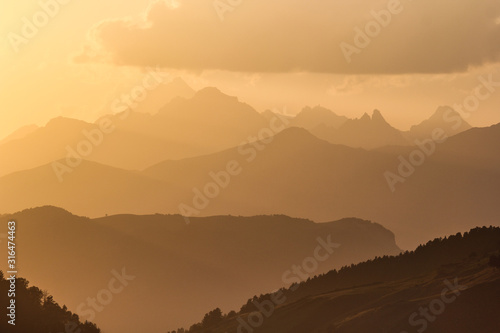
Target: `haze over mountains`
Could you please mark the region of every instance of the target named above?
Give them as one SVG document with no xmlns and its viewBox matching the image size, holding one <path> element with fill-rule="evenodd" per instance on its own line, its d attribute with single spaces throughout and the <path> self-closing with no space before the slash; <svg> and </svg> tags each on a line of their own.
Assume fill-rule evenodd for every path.
<svg viewBox="0 0 500 333">
<path fill-rule="evenodd" d="M 213 88 L 208 88 L 198 92 L 192 99 L 175 98 L 154 115 L 127 110 L 119 114 L 99 119 L 94 125 L 78 120 L 60 117 L 49 121 L 46 126 L 28 134 L 22 138 L 0 145 L 0 158 L 2 162 L 0 174 L 4 175 L 16 171 L 36 167 L 68 156 L 78 156 L 78 150 L 85 155 L 90 150 L 86 158 L 107 165 L 129 169 L 141 169 L 166 159 L 175 159 L 215 152 L 238 144 L 267 124 L 264 118 L 249 106 L 240 102 L 235 98 L 223 94 Z M 83 147 L 79 150 L 78 146 L 84 139 L 91 142 L 91 148 Z M 101 130 L 102 123 L 106 123 L 106 130 Z"/>
<path fill-rule="evenodd" d="M 229 0 L 195 1 L 170 0 L 90 1 L 37 0 L 4 2 L 0 22 L 6 37 L 0 46 L 2 82 L 0 89 L 0 310 L 0 333 L 499 333 L 500 287 L 500 114 L 500 0 L 387 1 Z"/>
<path fill-rule="evenodd" d="M 124 110 L 118 114 L 102 117 L 93 124 L 62 117 L 50 120 L 44 127 L 29 126 L 20 129 L 0 142 L 0 176 L 13 172 L 37 167 L 69 156 L 78 156 L 78 144 L 85 140 L 92 142 L 91 153 L 85 159 L 115 167 L 134 170 L 142 169 L 167 159 L 179 159 L 213 153 L 236 146 L 270 126 L 270 119 L 277 114 L 259 113 L 250 106 L 233 97 L 224 94 L 215 88 L 206 88 L 196 93 L 190 93 L 190 89 L 183 81 L 175 80 L 166 92 L 151 92 L 158 94 L 136 105 L 133 109 L 122 107 L 117 109 Z M 294 117 L 279 117 L 279 126 L 305 128 L 318 137 L 332 143 L 369 149 L 392 145 L 414 145 L 414 138 L 428 138 L 434 128 L 443 128 L 448 135 L 453 135 L 471 127 L 456 112 L 442 107 L 427 121 L 405 133 L 394 128 L 386 122 L 379 111 L 375 110 L 372 117 L 365 114 L 361 119 L 348 119 L 322 107 L 306 108 Z M 96 132 L 104 120 L 108 131 L 101 136 Z M 159 104 L 160 97 L 164 100 L 162 107 L 155 109 Z M 460 121 L 460 128 L 454 129 L 456 121 Z M 86 152 L 85 147 L 80 147 L 82 152 Z"/>
<path fill-rule="evenodd" d="M 143 102 L 126 109 L 122 103 L 117 113 L 100 117 L 93 123 L 58 116 L 41 127 L 33 125 L 21 128 L 0 141 L 0 198 L 3 220 L 22 220 L 23 275 L 42 285 L 83 319 L 97 322 L 105 331 L 131 333 L 146 331 L 163 332 L 166 327 L 188 326 L 212 308 L 235 309 L 253 294 L 290 286 L 295 280 L 284 277 L 283 273 L 312 254 L 320 239 L 332 238 L 339 247 L 307 277 L 384 255 L 396 255 L 403 249 L 411 249 L 432 238 L 467 230 L 478 225 L 500 225 L 500 156 L 495 148 L 500 142 L 500 124 L 484 128 L 473 128 L 451 107 L 439 107 L 432 116 L 404 132 L 392 127 L 378 110 L 352 120 L 320 106 L 306 107 L 294 117 L 267 110 L 261 113 L 245 103 L 212 87 L 194 91 L 181 80 L 176 80 Z M 319 291 L 294 294 L 261 332 L 304 332 L 314 317 L 314 332 L 354 332 L 367 330 L 398 308 L 397 321 L 390 329 L 404 330 L 406 310 L 431 298 L 440 284 L 440 271 L 427 271 L 406 275 L 407 280 L 383 282 L 355 277 L 354 281 L 377 284 L 357 286 L 344 279 L 335 282 L 346 290 L 331 289 L 331 283 Z M 485 297 L 489 285 L 498 294 L 496 274 L 482 263 L 454 264 L 453 271 L 464 276 L 475 289 L 460 302 L 454 316 Z M 92 310 L 87 298 L 101 291 L 111 276 L 120 271 L 130 277 L 126 293 L 113 295 L 119 302 L 105 311 Z M 235 331 L 234 321 L 224 322 L 212 333 Z M 327 321 L 329 311 L 337 313 L 334 322 Z M 85 275 L 85 286 L 73 284 Z M 419 298 L 402 301 L 408 294 Z M 281 318 L 292 318 L 286 325 Z M 346 304 L 356 308 L 343 310 Z M 487 328 L 494 324 L 483 320 Z"/>
<path fill-rule="evenodd" d="M 20 139 L 21 139 L 25 137 L 35 131 L 40 127 L 38 126 L 33 124 L 31 125 L 27 125 L 20 128 L 10 134 L 4 138 L 0 141 L 0 144 L 3 144 L 13 140 Z"/>
<path fill-rule="evenodd" d="M 226 311 L 235 307 L 257 292 L 284 287 L 299 274 L 305 274 L 309 277 L 355 262 L 364 261 L 376 255 L 391 255 L 401 252 L 395 243 L 394 234 L 378 224 L 354 218 L 325 223 L 316 223 L 306 220 L 282 216 L 233 217 L 227 216 L 193 218 L 188 226 L 180 215 L 119 215 L 93 219 L 79 217 L 56 207 L 42 207 L 23 211 L 12 215 L 2 215 L 0 219 L 2 223 L 12 220 L 18 221 L 19 236 L 16 244 L 22 251 L 22 276 L 45 287 L 58 301 L 79 314 L 82 321 L 89 320 L 96 322 L 103 331 L 127 333 L 148 332 L 164 332 L 165 328 L 188 325 L 215 306 L 222 306 Z M 128 277 L 123 292 L 113 294 L 113 305 L 97 303 L 104 308 L 98 311 L 87 302 L 89 297 L 96 297 L 100 290 L 107 287 L 113 270 L 122 273 L 122 268 Z M 305 258 L 317 256 L 316 267 L 309 271 L 294 272 L 293 265 L 301 266 Z M 6 262 L 1 261 L 0 268 L 5 271 Z M 290 276 L 283 276 L 288 270 Z M 85 281 L 80 283 L 82 275 Z"/>
<path fill-rule="evenodd" d="M 432 118 L 406 132 L 398 131 L 389 125 L 378 111 L 358 119 L 349 120 L 321 107 L 306 108 L 294 118 L 280 116 L 269 111 L 263 114 L 214 88 L 206 88 L 189 99 L 175 98 L 154 115 L 129 111 L 98 120 L 95 124 L 64 118 L 53 119 L 46 126 L 27 133 L 22 137 L 0 145 L 1 172 L 0 197 L 3 212 L 12 212 L 35 206 L 52 205 L 65 208 L 76 214 L 97 217 L 107 214 L 131 213 L 136 214 L 167 213 L 203 216 L 226 214 L 244 215 L 281 214 L 312 219 L 319 222 L 354 216 L 381 222 L 396 233 L 400 247 L 410 248 L 427 239 L 473 227 L 474 223 L 497 224 L 499 215 L 496 204 L 500 189 L 499 158 L 492 142 L 500 142 L 500 127 L 471 129 L 448 138 L 444 143 L 430 143 L 434 131 L 438 130 L 441 139 L 470 127 L 458 114 L 449 108 L 440 108 Z M 230 161 L 236 161 L 237 175 L 230 177 L 229 185 L 221 185 L 216 196 L 211 198 L 204 194 L 205 187 L 214 182 L 214 175 L 224 173 Z M 334 134 L 328 141 L 342 140 L 343 145 L 324 141 L 313 135 L 322 129 Z M 77 156 L 83 141 L 87 143 L 87 156 Z M 421 151 L 422 159 L 412 166 L 414 151 Z M 412 145 L 411 136 L 418 140 L 422 147 Z M 453 219 L 453 225 L 441 223 L 442 219 Z M 366 145 L 380 148 L 369 150 L 357 148 Z M 292 126 L 306 127 L 309 131 Z"/>
<path fill-rule="evenodd" d="M 370 149 L 393 145 L 402 146 L 411 144 L 411 142 L 404 137 L 402 132 L 394 128 L 387 123 L 379 111 L 375 109 L 371 117 L 366 112 L 361 118 L 348 120 L 337 129 L 324 124 L 319 126 L 312 131 L 316 136 L 331 143 L 363 148 Z"/>
<path fill-rule="evenodd" d="M 473 128 L 462 118 L 458 112 L 449 107 L 440 106 L 430 118 L 421 122 L 420 124 L 412 126 L 408 134 L 406 134 L 416 139 L 425 139 L 430 137 L 432 132 L 437 128 L 443 128 L 448 136 L 452 136 Z"/>
</svg>

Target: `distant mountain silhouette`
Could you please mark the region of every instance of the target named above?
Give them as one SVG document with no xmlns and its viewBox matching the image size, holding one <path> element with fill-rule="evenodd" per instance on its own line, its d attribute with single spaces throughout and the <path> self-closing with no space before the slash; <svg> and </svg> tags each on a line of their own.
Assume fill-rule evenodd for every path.
<svg viewBox="0 0 500 333">
<path fill-rule="evenodd" d="M 137 104 L 137 107 L 132 111 L 143 113 L 155 114 L 163 107 L 174 99 L 179 97 L 187 99 L 191 98 L 195 95 L 196 91 L 191 88 L 183 79 L 177 77 L 170 82 L 158 85 L 155 89 L 149 90 L 146 98 Z"/>
<path fill-rule="evenodd" d="M 412 139 L 427 139 L 432 137 L 432 132 L 436 129 L 442 129 L 447 136 L 452 136 L 473 128 L 461 117 L 459 113 L 454 110 L 450 107 L 444 106 L 440 106 L 430 118 L 417 125 L 412 126 L 408 134 L 409 134 Z"/>
<path fill-rule="evenodd" d="M 344 116 L 339 116 L 330 110 L 319 106 L 313 107 L 315 108 L 306 107 L 300 112 L 295 116 L 291 122 L 291 126 L 299 127 L 307 129 L 312 130 L 321 125 L 332 128 L 337 129 L 349 120 Z"/>
<path fill-rule="evenodd" d="M 258 291 L 284 287 L 283 273 L 296 265 L 301 265 L 306 258 L 319 255 L 323 257 L 311 275 L 322 273 L 332 269 L 378 256 L 396 254 L 400 252 L 390 231 L 377 224 L 355 218 L 320 224 L 306 220 L 280 216 L 235 217 L 227 216 L 192 218 L 189 225 L 180 215 L 119 215 L 93 219 L 75 216 L 64 210 L 53 207 L 42 207 L 0 217 L 0 222 L 6 224 L 6 220 L 17 220 L 21 234 L 16 243 L 22 252 L 23 273 L 47 288 L 56 299 L 79 311 L 88 312 L 90 306 L 79 306 L 107 285 L 114 270 L 134 277 L 103 311 L 96 313 L 95 321 L 104 331 L 128 333 L 143 332 L 163 332 L 165 327 L 177 327 L 191 323 L 216 305 L 228 308 L 236 306 Z M 326 248 L 316 255 L 315 250 L 320 244 L 318 237 L 324 240 Z M 89 316 L 81 312 L 81 321 Z M 340 244 L 332 250 L 328 245 Z M 0 270 L 7 264 L 0 262 Z"/>
<path fill-rule="evenodd" d="M 18 277 L 15 281 L 15 297 L 11 298 L 15 300 L 16 317 L 12 325 L 7 322 L 13 319 L 5 315 L 11 311 L 4 309 L 11 305 L 6 303 L 11 284 L 10 275 L 0 271 L 0 292 L 2 295 L 2 310 L 3 318 L 0 322 L 0 328 L 1 332 L 33 333 L 33 332 L 44 333 L 74 332 L 85 333 L 101 333 L 100 329 L 93 323 L 80 321 L 79 316 L 68 310 L 66 306 L 61 306 L 55 301 L 53 297 L 46 292 L 34 286 L 30 286 L 26 279 Z M 75 285 L 82 283 L 80 279 L 74 280 Z"/>
<path fill-rule="evenodd" d="M 331 144 L 317 138 L 304 129 L 290 128 L 278 134 L 267 144 L 262 143 L 259 151 L 252 143 L 213 154 L 180 160 L 167 160 L 139 172 L 120 170 L 89 162 L 64 175 L 64 181 L 60 184 L 51 164 L 38 168 L 0 177 L 0 200 L 3 212 L 13 212 L 24 208 L 48 204 L 63 207 L 81 215 L 94 216 L 124 213 L 144 214 L 151 213 L 180 213 L 179 205 L 184 204 L 193 207 L 197 189 L 202 192 L 207 184 L 214 183 L 213 174 L 226 170 L 229 161 L 235 161 L 241 169 L 241 173 L 230 178 L 230 184 L 224 188 L 220 187 L 217 195 L 211 199 L 205 198 L 198 216 L 227 214 L 240 215 L 283 214 L 323 221 L 351 216 L 378 221 L 395 232 L 402 247 L 409 248 L 426 239 L 472 228 L 474 221 L 497 225 L 499 216 L 496 198 L 500 197 L 500 183 L 499 158 L 494 147 L 500 140 L 500 125 L 487 128 L 473 129 L 452 137 L 443 143 L 435 144 L 434 151 L 421 165 L 395 185 L 395 193 L 392 192 L 386 178 L 386 172 L 398 173 L 402 158 L 407 160 L 417 148 L 411 146 L 369 151 Z"/>
<path fill-rule="evenodd" d="M 16 171 L 34 168 L 47 164 L 59 159 L 80 157 L 112 166 L 129 169 L 140 169 L 168 158 L 185 156 L 185 152 L 190 149 L 188 145 L 175 142 L 166 142 L 148 135 L 119 129 L 115 124 L 110 133 L 104 133 L 99 125 L 87 123 L 83 121 L 61 117 L 53 119 L 44 126 L 34 131 L 21 139 L 10 141 L 0 146 L 0 175 L 8 174 Z M 80 156 L 79 152 L 83 152 L 84 156 Z"/>
<path fill-rule="evenodd" d="M 27 125 L 20 128 L 16 130 L 4 138 L 0 141 L 0 145 L 16 139 L 21 139 L 30 134 L 39 128 L 37 125 L 31 124 L 33 125 Z"/>
<path fill-rule="evenodd" d="M 435 128 L 443 128 L 450 137 L 470 127 L 457 113 L 452 113 L 448 108 L 440 108 L 432 118 L 404 133 L 399 131 L 388 124 L 376 109 L 371 117 L 366 114 L 360 119 L 348 119 L 320 106 L 312 108 L 307 107 L 294 117 L 275 113 L 268 110 L 260 114 L 250 106 L 213 88 L 205 88 L 195 93 L 181 78 L 173 81 L 147 93 L 149 97 L 132 108 L 124 102 L 106 108 L 106 113 L 114 111 L 116 107 L 122 111 L 113 115 L 107 114 L 92 124 L 78 120 L 60 117 L 51 120 L 43 127 L 29 126 L 21 128 L 0 142 L 0 176 L 14 172 L 38 167 L 74 154 L 78 147 L 87 152 L 90 144 L 90 152 L 82 158 L 115 167 L 133 170 L 143 169 L 165 160 L 179 159 L 215 153 L 238 145 L 243 142 L 256 141 L 258 135 L 273 129 L 275 134 L 285 127 L 300 127 L 310 130 L 314 135 L 331 143 L 357 148 L 373 149 L 388 146 L 402 146 L 415 145 L 415 138 L 428 139 Z M 103 124 L 110 130 L 101 137 L 97 132 Z M 89 135 L 94 141 L 89 143 Z"/>
<path fill-rule="evenodd" d="M 219 214 L 225 212 L 248 215 L 257 214 L 285 213 L 294 216 L 309 217 L 319 221 L 346 216 L 358 216 L 379 221 L 397 233 L 400 244 L 407 248 L 432 237 L 471 228 L 474 220 L 478 219 L 486 224 L 498 224 L 498 211 L 494 202 L 500 195 L 500 172 L 498 166 L 499 157 L 492 150 L 492 142 L 499 142 L 500 125 L 489 128 L 472 130 L 450 138 L 445 143 L 435 144 L 435 152 L 427 157 L 423 165 L 414 167 L 414 172 L 396 185 L 396 193 L 392 193 L 384 176 L 387 171 L 397 173 L 401 162 L 399 156 L 408 160 L 415 147 L 403 147 L 396 151 L 386 152 L 367 151 L 329 144 L 314 137 L 304 130 L 291 128 L 277 135 L 274 140 L 248 164 L 245 159 L 248 155 L 242 156 L 234 150 L 188 160 L 166 162 L 145 170 L 146 175 L 166 181 L 177 182 L 200 188 L 212 179 L 206 175 L 211 171 L 224 170 L 226 161 L 238 160 L 244 168 L 244 172 L 230 181 L 231 183 L 201 214 Z M 468 158 L 482 152 L 481 169 Z M 464 143 L 470 137 L 476 144 L 472 147 Z M 442 223 L 443 219 L 454 223 Z"/>
<path fill-rule="evenodd" d="M 489 127 L 481 128 L 474 128 L 456 135 L 449 140 L 441 144 L 441 150 L 440 154 L 436 154 L 435 158 L 451 162 L 455 161 L 480 169 L 485 169 L 494 171 L 500 169 L 500 154 L 492 153 L 492 146 L 496 146 L 500 140 L 500 123 Z"/>
<path fill-rule="evenodd" d="M 254 331 L 264 333 L 334 332 L 351 333 L 363 332 L 386 333 L 409 332 L 419 330 L 429 332 L 454 332 L 467 333 L 472 331 L 494 333 L 500 330 L 496 310 L 500 305 L 500 276 L 498 268 L 489 267 L 490 257 L 500 251 L 500 229 L 483 227 L 443 239 L 435 239 L 411 252 L 407 252 L 395 257 L 384 257 L 335 270 L 273 293 L 253 297 L 238 310 L 216 316 L 216 312 L 207 313 L 203 321 L 192 326 L 186 333 L 210 332 L 215 333 Z M 179 329 L 171 332 L 185 332 Z M 274 300 L 280 300 L 277 305 Z"/>
<path fill-rule="evenodd" d="M 311 131 L 318 137 L 332 143 L 345 145 L 357 148 L 373 149 L 391 145 L 402 146 L 411 145 L 401 132 L 388 124 L 378 110 L 374 110 L 371 117 L 365 113 L 362 118 L 348 120 L 337 129 L 326 124 L 320 125 Z"/>
<path fill-rule="evenodd" d="M 260 114 L 268 121 L 269 122 L 270 122 L 278 117 L 284 118 L 285 119 L 289 122 L 291 122 L 294 118 L 294 116 L 288 115 L 281 113 L 280 113 L 276 111 L 266 110 Z"/>
<path fill-rule="evenodd" d="M 91 135 L 95 142 L 89 142 L 91 152 L 83 158 L 115 167 L 129 169 L 141 169 L 167 159 L 177 159 L 211 153 L 235 146 L 255 135 L 262 129 L 270 126 L 268 120 L 248 105 L 240 102 L 236 97 L 230 97 L 213 88 L 204 88 L 189 99 L 177 97 L 168 103 L 162 103 L 162 108 L 153 115 L 129 109 L 116 115 L 101 117 L 94 125 L 78 120 L 60 117 L 51 120 L 43 127 L 38 129 L 22 130 L 15 135 L 21 139 L 7 141 L 0 145 L 0 176 L 14 172 L 41 166 L 74 154 L 67 151 L 77 151 L 78 145 L 86 145 Z M 96 134 L 104 121 L 111 130 L 107 133 Z M 163 98 L 164 94 L 157 97 Z"/>
<path fill-rule="evenodd" d="M 175 98 L 160 109 L 156 114 L 152 115 L 136 112 L 123 113 L 110 117 L 119 129 L 162 140 L 167 149 L 172 143 L 176 147 L 184 147 L 177 155 L 170 154 L 172 159 L 176 159 L 217 152 L 237 145 L 246 140 L 250 136 L 254 136 L 263 128 L 269 127 L 269 121 L 250 106 L 241 102 L 237 98 L 226 95 L 215 88 L 205 88 L 197 92 L 191 99 Z M 143 149 L 149 149 L 146 145 Z"/>
<path fill-rule="evenodd" d="M 106 214 L 128 213 L 145 214 L 163 210 L 175 212 L 174 200 L 176 195 L 187 192 L 187 187 L 178 188 L 174 185 L 167 182 L 158 181 L 140 173 L 111 167 L 90 161 L 84 161 L 71 172 L 62 174 L 64 181 L 60 182 L 51 164 L 26 171 L 19 172 L 0 178 L 0 196 L 6 200 L 1 206 L 5 209 L 15 208 L 11 212 L 40 205 L 58 205 L 74 211 L 79 214 L 93 216 L 102 216 Z M 64 164 L 64 159 L 55 162 Z M 31 191 L 27 191 L 27 187 L 31 188 Z M 13 191 L 8 194 L 8 189 Z"/>
</svg>

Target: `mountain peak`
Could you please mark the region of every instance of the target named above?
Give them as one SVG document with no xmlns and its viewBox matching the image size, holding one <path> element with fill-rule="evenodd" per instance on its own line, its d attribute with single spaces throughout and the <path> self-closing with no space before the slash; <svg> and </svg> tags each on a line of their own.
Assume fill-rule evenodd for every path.
<svg viewBox="0 0 500 333">
<path fill-rule="evenodd" d="M 70 126 L 84 126 L 89 124 L 85 122 L 86 121 L 60 116 L 51 119 L 46 123 L 45 127 L 48 128 Z"/>
<path fill-rule="evenodd" d="M 436 118 L 443 119 L 443 118 L 446 113 L 457 114 L 458 114 L 454 109 L 449 106 L 439 106 L 435 112 L 431 117 L 432 118 Z"/>
<path fill-rule="evenodd" d="M 192 100 L 198 103 L 235 103 L 239 102 L 238 98 L 234 96 L 227 95 L 217 88 L 213 87 L 206 87 L 196 92 Z"/>
<path fill-rule="evenodd" d="M 204 97 L 213 97 L 224 96 L 228 96 L 221 92 L 222 91 L 215 87 L 205 87 L 200 90 L 195 94 L 195 98 Z"/>
<path fill-rule="evenodd" d="M 330 110 L 319 105 L 312 107 L 308 106 L 304 107 L 299 113 L 309 114 L 324 115 L 326 114 L 329 115 L 333 113 L 334 115 L 334 112 Z"/>
<path fill-rule="evenodd" d="M 370 121 L 371 119 L 372 118 L 368 115 L 369 114 L 365 112 L 361 118 L 359 119 L 362 121 Z"/>
<path fill-rule="evenodd" d="M 419 124 L 411 127 L 410 132 L 415 138 L 429 137 L 434 129 L 439 128 L 443 128 L 448 136 L 452 136 L 471 128 L 470 124 L 469 124 L 463 119 L 459 113 L 449 106 L 439 106 L 431 117 L 423 121 Z M 459 124 L 457 128 L 455 124 Z"/>
<path fill-rule="evenodd" d="M 3 144 L 13 140 L 20 139 L 21 139 L 34 132 L 38 129 L 40 127 L 34 124 L 33 124 L 31 125 L 24 126 L 20 128 L 19 128 L 5 137 L 0 141 L 0 144 Z"/>
<path fill-rule="evenodd" d="M 323 140 L 319 139 L 306 129 L 298 127 L 289 127 L 279 133 L 274 137 L 278 140 L 285 140 L 288 142 L 292 141 L 297 142 L 303 143 L 310 142 L 323 142 Z"/>
<path fill-rule="evenodd" d="M 311 107 L 307 106 L 302 109 L 294 118 L 292 122 L 292 126 L 301 127 L 306 129 L 311 130 L 319 126 L 323 126 L 332 127 L 336 129 L 345 123 L 348 119 L 343 116 L 339 116 L 332 111 L 324 107 L 317 105 L 319 106 Z"/>
<path fill-rule="evenodd" d="M 178 86 L 188 87 L 190 88 L 188 84 L 180 77 L 175 77 L 170 83 L 170 84 Z"/>
<path fill-rule="evenodd" d="M 372 121 L 381 122 L 386 123 L 386 121 L 379 110 L 377 109 L 375 109 L 372 114 Z"/>
</svg>

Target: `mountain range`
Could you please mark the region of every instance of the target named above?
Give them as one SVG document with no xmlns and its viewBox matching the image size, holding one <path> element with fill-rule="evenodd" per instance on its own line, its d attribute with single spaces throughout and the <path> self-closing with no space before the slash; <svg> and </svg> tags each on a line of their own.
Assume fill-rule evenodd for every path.
<svg viewBox="0 0 500 333">
<path fill-rule="evenodd" d="M 180 213 L 188 216 L 281 214 L 312 219 L 319 222 L 353 216 L 379 221 L 395 232 L 401 247 L 410 248 L 427 239 L 473 227 L 471 220 L 487 224 L 498 224 L 497 199 L 499 195 L 499 158 L 492 143 L 500 143 L 500 126 L 496 125 L 489 128 L 471 128 L 457 112 L 448 107 L 440 107 L 432 117 L 406 132 L 400 131 L 391 126 L 377 110 L 358 119 L 348 119 L 322 107 L 307 107 L 295 116 L 284 116 L 272 111 L 259 113 L 250 106 L 213 88 L 206 88 L 190 94 L 184 83 L 178 82 L 187 97 L 167 95 L 169 101 L 155 113 L 138 112 L 133 110 L 102 117 L 93 123 L 67 118 L 55 118 L 42 127 L 24 127 L 0 143 L 0 197 L 2 212 L 15 212 L 26 208 L 47 205 L 62 207 L 80 215 L 96 217 L 112 214 Z M 444 218 L 455 221 L 452 225 L 439 223 Z M 233 168 L 231 176 L 227 171 L 228 166 Z"/>
<path fill-rule="evenodd" d="M 305 108 L 294 117 L 269 110 L 261 112 L 213 87 L 194 92 L 182 81 L 174 81 L 146 104 L 101 117 L 93 123 L 61 117 L 50 120 L 45 126 L 25 126 L 0 141 L 0 221 L 18 220 L 24 276 L 45 287 L 84 320 L 95 322 L 106 331 L 124 332 L 157 331 L 191 324 L 207 314 L 190 332 L 234 332 L 235 311 L 223 317 L 222 312 L 241 305 L 239 317 L 249 321 L 253 300 L 266 300 L 262 295 L 243 302 L 260 291 L 283 290 L 287 295 L 287 303 L 276 309 L 276 315 L 255 332 L 317 332 L 353 332 L 369 330 L 377 323 L 376 332 L 399 331 L 407 328 L 407 311 L 432 300 L 443 278 L 456 274 L 464 277 L 474 289 L 462 299 L 474 302 L 483 298 L 490 285 L 497 292 L 496 272 L 486 266 L 486 247 L 491 251 L 484 229 L 453 238 L 460 248 L 455 254 L 440 252 L 432 245 L 389 258 L 433 238 L 463 232 L 479 225 L 499 225 L 500 158 L 495 148 L 500 142 L 500 124 L 474 129 L 454 109 L 440 106 L 433 116 L 403 132 L 390 125 L 378 110 L 353 120 L 320 106 Z M 112 305 L 99 310 L 88 305 L 89 295 L 98 295 L 118 273 L 127 277 L 127 293 L 116 293 Z M 467 302 L 458 301 L 452 316 L 471 309 Z M 465 249 L 481 255 L 475 260 L 463 260 Z M 396 310 L 396 322 L 379 321 Z M 479 232 L 484 236 L 482 244 L 470 243 Z M 84 275 L 86 284 L 74 285 Z M 498 229 L 486 231 L 497 238 Z M 299 292 L 289 292 L 300 284 Z M 494 324 L 483 320 L 488 329 Z M 124 319 L 123 313 L 135 314 Z M 187 292 L 191 302 L 185 302 Z"/>
<path fill-rule="evenodd" d="M 86 320 L 96 322 L 103 331 L 128 333 L 145 332 L 163 332 L 165 327 L 178 327 L 189 324 L 216 305 L 228 309 L 236 306 L 258 291 L 285 287 L 290 279 L 298 274 L 312 276 L 356 262 L 364 261 L 375 256 L 398 254 L 400 250 L 395 243 L 394 234 L 378 224 L 354 218 L 324 223 L 282 216 L 256 216 L 252 217 L 218 216 L 192 219 L 188 225 L 180 215 L 118 215 L 92 219 L 76 216 L 59 208 L 46 206 L 1 216 L 1 223 L 14 220 L 18 223 L 18 235 L 16 243 L 22 263 L 19 270 L 22 276 L 43 286 L 60 302 L 78 314 L 82 323 Z M 123 292 L 114 293 L 112 302 L 101 304 L 95 308 L 88 303 L 89 298 L 101 299 L 100 291 L 107 288 L 110 280 L 117 274 L 125 279 Z M 301 265 L 308 262 L 307 271 L 295 272 L 294 265 Z M 7 271 L 5 262 L 0 263 L 0 270 Z M 124 312 L 135 315 L 124 316 Z"/>
<path fill-rule="evenodd" d="M 500 142 L 500 124 L 487 128 L 471 129 L 449 138 L 440 143 L 429 140 L 421 148 L 412 146 L 393 146 L 369 151 L 329 143 L 319 139 L 304 129 L 292 127 L 276 134 L 271 140 L 251 142 L 216 153 L 178 160 L 166 160 L 140 171 L 123 170 L 87 160 L 63 174 L 63 182 L 58 179 L 53 163 L 0 177 L 0 197 L 3 212 L 12 212 L 35 206 L 50 205 L 62 207 L 80 215 L 95 217 L 113 214 L 181 213 L 188 216 L 281 214 L 312 219 L 320 222 L 352 216 L 379 221 L 397 234 L 399 246 L 410 248 L 427 239 L 472 228 L 476 220 L 487 225 L 498 223 L 497 199 L 500 195 L 500 158 L 491 147 L 491 142 Z M 411 164 L 416 153 L 424 159 L 420 165 Z M 453 225 L 438 223 L 443 219 L 454 220 Z M 233 176 L 227 173 L 228 165 L 235 167 Z M 66 160 L 59 160 L 60 165 L 66 164 Z"/>
<path fill-rule="evenodd" d="M 449 137 L 471 127 L 451 108 L 441 107 L 431 118 L 407 132 L 399 131 L 387 123 L 379 111 L 375 110 L 371 117 L 366 114 L 359 119 L 348 119 L 320 106 L 312 108 L 306 107 L 293 118 L 268 111 L 261 113 L 234 97 L 226 95 L 215 88 L 206 88 L 194 93 L 183 81 L 175 81 L 163 89 L 134 108 L 120 108 L 121 112 L 100 117 L 95 123 L 61 117 L 50 120 L 43 128 L 32 125 L 21 128 L 0 141 L 0 176 L 17 171 L 33 168 L 64 158 L 77 156 L 106 165 L 132 170 L 139 170 L 168 159 L 180 159 L 214 153 L 240 144 L 249 140 L 272 123 L 277 123 L 276 128 L 295 127 L 305 128 L 319 138 L 334 144 L 341 144 L 349 147 L 371 149 L 394 145 L 401 146 L 414 145 L 414 139 L 429 138 L 434 128 L 443 128 Z M 107 131 L 100 130 L 105 122 Z M 163 97 L 163 105 L 158 101 Z"/>
</svg>

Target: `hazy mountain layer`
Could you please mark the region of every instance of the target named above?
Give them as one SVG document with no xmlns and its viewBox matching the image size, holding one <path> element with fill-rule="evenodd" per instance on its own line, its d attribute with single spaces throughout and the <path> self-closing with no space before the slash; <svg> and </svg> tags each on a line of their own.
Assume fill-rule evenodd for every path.
<svg viewBox="0 0 500 333">
<path fill-rule="evenodd" d="M 395 254 L 399 252 L 392 233 L 380 225 L 357 219 L 350 219 L 320 224 L 305 220 L 281 216 L 231 217 L 192 218 L 189 224 L 179 215 L 150 215 L 146 216 L 120 215 L 94 219 L 79 217 L 54 207 L 42 207 L 0 217 L 2 223 L 12 219 L 17 221 L 20 270 L 23 276 L 42 285 L 60 302 L 75 310 L 82 320 L 93 320 L 105 331 L 126 333 L 147 332 L 164 332 L 164 327 L 177 327 L 191 323 L 215 306 L 220 306 L 227 310 L 236 306 L 258 291 L 280 288 L 299 276 L 311 277 L 331 269 L 368 259 L 376 255 Z M 112 301 L 106 296 L 102 290 L 111 290 Z M 97 300 L 97 307 L 89 303 L 89 297 Z M 0 270 L 6 265 L 2 261 Z M 111 281 L 118 278 L 121 283 Z"/>
<path fill-rule="evenodd" d="M 357 148 L 373 149 L 388 146 L 402 146 L 415 145 L 415 139 L 431 138 L 433 129 L 441 128 L 450 136 L 471 128 L 456 111 L 446 107 L 439 108 L 431 118 L 414 127 L 408 132 L 399 131 L 387 123 L 379 111 L 375 110 L 372 117 L 366 115 L 359 119 L 349 119 L 319 106 L 312 108 L 306 107 L 295 116 L 286 116 L 270 111 L 261 113 L 234 97 L 226 95 L 215 88 L 207 88 L 195 92 L 181 80 L 176 80 L 151 92 L 146 101 L 116 100 L 106 107 L 108 114 L 100 118 L 93 124 L 73 119 L 60 117 L 51 120 L 44 127 L 28 126 L 19 129 L 0 142 L 0 176 L 22 170 L 38 167 L 59 159 L 77 160 L 84 159 L 119 168 L 133 170 L 142 169 L 165 160 L 185 158 L 214 153 L 247 142 L 255 141 L 275 134 L 288 127 L 300 127 L 308 130 L 318 137 L 332 143 Z"/>
</svg>

